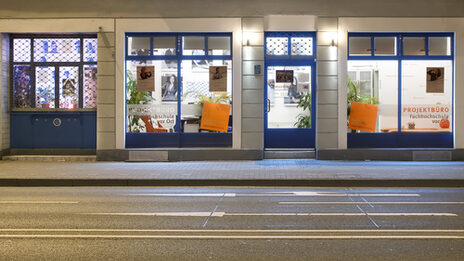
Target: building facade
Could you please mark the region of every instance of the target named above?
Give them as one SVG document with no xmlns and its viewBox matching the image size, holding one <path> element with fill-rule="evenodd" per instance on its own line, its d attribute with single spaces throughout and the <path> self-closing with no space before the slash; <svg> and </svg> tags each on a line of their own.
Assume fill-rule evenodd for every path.
<svg viewBox="0 0 464 261">
<path fill-rule="evenodd" d="M 1 154 L 96 154 L 99 160 L 171 161 L 186 160 L 262 159 L 269 150 L 289 151 L 314 149 L 317 159 L 426 160 L 464 160 L 464 16 L 464 2 L 455 0 L 441 1 L 358 1 L 347 3 L 343 1 L 289 1 L 271 4 L 267 1 L 153 1 L 111 2 L 111 6 L 85 0 L 79 2 L 41 3 L 22 1 L 11 3 L 0 11 L 1 57 Z"/>
</svg>

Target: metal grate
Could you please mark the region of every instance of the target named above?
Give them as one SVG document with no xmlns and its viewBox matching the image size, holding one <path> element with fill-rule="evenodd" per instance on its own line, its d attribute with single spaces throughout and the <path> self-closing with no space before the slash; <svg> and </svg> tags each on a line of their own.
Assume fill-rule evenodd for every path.
<svg viewBox="0 0 464 261">
<path fill-rule="evenodd" d="M 55 67 L 39 66 L 41 67 L 36 67 L 35 75 L 36 91 L 36 108 L 55 108 Z"/>
<path fill-rule="evenodd" d="M 312 38 L 310 37 L 292 37 L 291 40 L 291 49 L 292 55 L 312 55 Z"/>
<path fill-rule="evenodd" d="M 96 62 L 97 60 L 97 39 L 95 38 L 91 38 L 89 39 L 84 39 L 84 62 Z"/>
<path fill-rule="evenodd" d="M 87 65 L 89 66 L 84 66 L 84 108 L 96 108 L 97 100 L 96 102 L 97 86 L 97 69 L 96 65 Z"/>
<path fill-rule="evenodd" d="M 13 60 L 15 62 L 30 62 L 31 60 L 31 40 L 29 39 L 14 39 L 13 42 L 14 55 Z"/>
<path fill-rule="evenodd" d="M 81 43 L 79 38 L 58 38 L 54 39 L 34 39 L 34 62 L 81 62 L 80 45 Z"/>
<path fill-rule="evenodd" d="M 14 65 L 13 68 L 13 103 L 16 108 L 29 108 L 33 107 L 32 104 L 31 78 L 31 67 L 28 65 Z"/>
<path fill-rule="evenodd" d="M 64 108 L 73 109 L 79 107 L 79 67 L 60 67 L 59 70 L 60 74 L 59 79 L 60 91 L 60 96 L 59 100 L 60 104 L 60 108 Z"/>
<path fill-rule="evenodd" d="M 288 55 L 288 38 L 286 37 L 268 37 L 266 41 L 266 54 L 269 55 Z"/>
<path fill-rule="evenodd" d="M 32 35 L 12 34 L 10 45 L 11 64 L 12 104 L 12 108 L 65 108 L 69 109 L 86 108 L 96 108 L 96 75 L 98 44 L 96 36 L 91 34 L 61 35 Z"/>
</svg>

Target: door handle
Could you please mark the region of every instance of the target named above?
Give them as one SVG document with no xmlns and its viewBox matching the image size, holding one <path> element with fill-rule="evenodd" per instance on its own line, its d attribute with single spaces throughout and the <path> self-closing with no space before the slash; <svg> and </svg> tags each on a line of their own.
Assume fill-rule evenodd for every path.
<svg viewBox="0 0 464 261">
<path fill-rule="evenodd" d="M 267 98 L 267 112 L 266 110 L 267 113 L 270 112 L 270 103 L 271 103 L 269 98 Z"/>
</svg>

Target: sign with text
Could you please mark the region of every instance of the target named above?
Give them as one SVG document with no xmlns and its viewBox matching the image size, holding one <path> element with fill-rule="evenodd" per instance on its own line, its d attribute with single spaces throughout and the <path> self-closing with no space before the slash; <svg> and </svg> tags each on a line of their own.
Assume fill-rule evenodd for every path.
<svg viewBox="0 0 464 261">
<path fill-rule="evenodd" d="M 205 102 L 203 106 L 203 110 L 202 115 L 200 128 L 202 129 L 216 131 L 227 132 L 231 105 L 222 104 Z"/>
<path fill-rule="evenodd" d="M 375 132 L 376 124 L 377 121 L 378 105 L 367 104 L 355 102 L 351 102 L 350 116 L 349 121 L 348 128 L 354 130 L 358 130 L 370 132 Z"/>
<path fill-rule="evenodd" d="M 226 92 L 227 90 L 227 66 L 210 66 L 209 69 L 209 91 L 212 92 Z"/>
<path fill-rule="evenodd" d="M 427 67 L 426 70 L 427 76 L 426 74 L 427 79 L 426 86 L 426 92 L 429 93 L 444 93 L 444 67 Z"/>
<path fill-rule="evenodd" d="M 155 89 L 154 76 L 154 66 L 137 66 L 137 91 L 140 92 L 153 92 Z"/>
</svg>

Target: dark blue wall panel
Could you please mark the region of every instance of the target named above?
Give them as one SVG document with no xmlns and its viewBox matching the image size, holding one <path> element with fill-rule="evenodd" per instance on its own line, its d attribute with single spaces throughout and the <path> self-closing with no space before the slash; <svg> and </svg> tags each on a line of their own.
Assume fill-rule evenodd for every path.
<svg viewBox="0 0 464 261">
<path fill-rule="evenodd" d="M 96 112 L 13 112 L 11 115 L 11 125 L 10 130 L 11 148 L 96 148 Z M 54 126 L 54 121 L 61 124 L 58 126 Z"/>
</svg>

